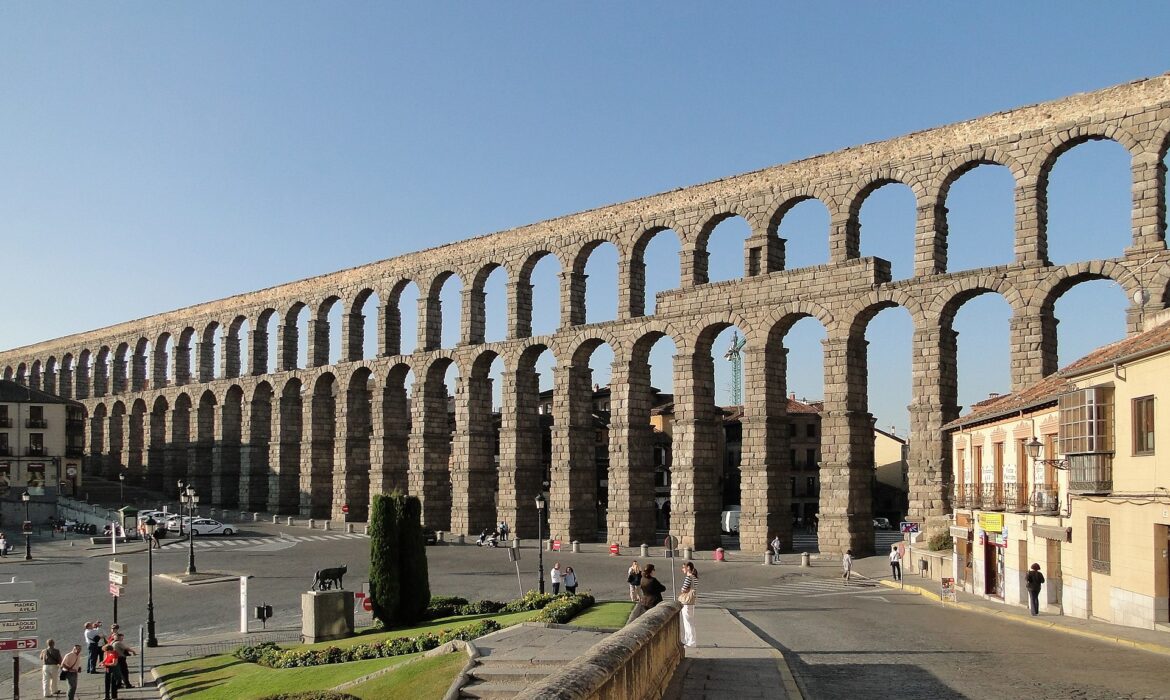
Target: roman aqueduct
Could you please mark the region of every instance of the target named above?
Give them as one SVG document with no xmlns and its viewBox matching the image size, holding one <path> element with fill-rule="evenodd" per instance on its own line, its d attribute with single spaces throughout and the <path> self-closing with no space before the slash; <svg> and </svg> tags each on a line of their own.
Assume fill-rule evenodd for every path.
<svg viewBox="0 0 1170 700">
<path fill-rule="evenodd" d="M 535 358 L 547 349 L 555 357 L 550 528 L 570 539 L 595 539 L 596 493 L 589 357 L 603 343 L 612 347 L 607 539 L 635 545 L 654 540 L 653 474 L 650 465 L 648 348 L 662 336 L 674 342 L 675 412 L 671 497 L 673 529 L 682 542 L 703 550 L 719 546 L 719 415 L 714 396 L 712 341 L 731 324 L 747 335 L 741 476 L 741 547 L 762 552 L 771 532 L 790 538 L 786 404 L 786 332 L 799 319 L 812 316 L 826 329 L 819 546 L 826 552 L 873 550 L 870 495 L 873 441 L 867 399 L 866 323 L 881 309 L 901 305 L 914 320 L 910 451 L 911 515 L 920 518 L 949 512 L 951 465 L 943 424 L 957 417 L 955 313 L 980 294 L 999 294 L 1010 304 L 1011 384 L 1020 386 L 1057 370 L 1054 301 L 1072 286 L 1088 279 L 1112 279 L 1134 300 L 1126 321 L 1132 333 L 1148 314 L 1170 304 L 1170 255 L 1165 248 L 1165 156 L 1170 140 L 1170 77 L 1162 76 L 908 135 L 478 238 L 0 353 L 4 377 L 81 401 L 88 411 L 87 454 L 95 468 L 171 493 L 178 478 L 188 479 L 217 506 L 339 519 L 345 503 L 351 520 L 364 520 L 370 495 L 399 487 L 421 497 L 427 527 L 468 534 L 506 519 L 521 536 L 535 536 L 534 500 L 542 479 Z M 1132 244 L 1121 257 L 1053 266 L 1047 255 L 1046 187 L 1055 158 L 1080 142 L 1113 139 L 1129 152 L 1132 164 Z M 981 163 L 1007 166 L 1014 180 L 1014 263 L 948 273 L 946 204 L 951 183 Z M 908 185 L 916 199 L 914 276 L 893 282 L 888 261 L 860 256 L 859 210 L 870 192 L 891 181 Z M 829 264 L 788 270 L 778 224 L 794 205 L 813 197 L 830 211 Z M 619 249 L 618 319 L 586 325 L 584 265 L 592 250 L 606 241 Z M 707 242 L 713 227 L 736 215 L 749 224 L 742 279 L 709 284 Z M 669 228 L 680 238 L 680 288 L 658 293 L 654 314 L 645 314 L 646 246 L 654 235 Z M 531 270 L 544 255 L 560 262 L 560 327 L 550 335 L 533 337 Z M 507 339 L 484 343 L 484 279 L 498 267 L 507 274 Z M 441 348 L 441 285 L 453 275 L 462 279 L 461 342 Z M 411 281 L 419 288 L 418 350 L 400 354 L 400 294 Z M 366 301 L 377 294 L 377 356 L 364 358 Z M 445 372 L 453 362 L 459 369 L 455 433 L 449 433 Z M 504 367 L 497 437 L 487 368 L 499 357 Z M 341 362 L 330 363 L 328 314 L 341 304 Z M 295 320 L 304 309 L 310 314 L 308 337 L 302 337 Z M 276 343 L 277 367 L 268 367 L 269 343 Z M 307 362 L 297 367 L 301 343 L 307 344 Z"/>
</svg>

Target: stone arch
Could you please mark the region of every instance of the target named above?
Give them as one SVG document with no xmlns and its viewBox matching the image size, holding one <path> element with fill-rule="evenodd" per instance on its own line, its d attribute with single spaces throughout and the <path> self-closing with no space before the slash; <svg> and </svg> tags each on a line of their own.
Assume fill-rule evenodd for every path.
<svg viewBox="0 0 1170 700">
<path fill-rule="evenodd" d="M 329 317 L 341 298 L 336 294 L 328 294 L 318 303 L 310 320 L 310 326 L 309 351 L 307 367 L 323 367 L 332 364 L 331 339 L 331 323 Z M 341 351 L 345 351 L 343 338 Z M 343 354 L 342 360 L 346 359 Z"/>
<path fill-rule="evenodd" d="M 72 352 L 66 352 L 62 355 L 59 367 L 58 386 L 58 393 L 62 398 L 71 399 L 75 398 L 75 379 L 74 375 L 75 363 L 75 359 Z"/>
<path fill-rule="evenodd" d="M 136 484 L 141 484 L 144 480 L 146 448 L 146 423 L 147 405 L 145 400 L 141 397 L 134 400 L 131 405 L 127 430 L 126 473 L 127 480 Z"/>
<path fill-rule="evenodd" d="M 194 487 L 198 495 L 207 500 L 214 500 L 214 453 L 217 435 L 220 430 L 221 418 L 218 414 L 221 402 L 214 390 L 206 389 L 199 396 L 199 400 L 195 408 L 194 443 L 189 453 L 188 474 L 188 483 Z"/>
<path fill-rule="evenodd" d="M 151 356 L 150 387 L 157 390 L 169 386 L 169 373 L 172 337 L 170 332 L 162 331 L 156 338 Z"/>
<path fill-rule="evenodd" d="M 345 384 L 343 415 L 336 421 L 341 434 L 336 435 L 333 484 L 335 507 L 332 514 L 333 519 L 367 522 L 370 499 L 371 471 L 371 437 L 373 433 L 372 412 L 374 374 L 369 367 L 358 366 L 349 376 Z M 348 513 L 341 510 L 340 505 L 348 506 Z"/>
<path fill-rule="evenodd" d="M 12 381 L 14 376 L 14 369 L 11 365 L 7 365 L 4 370 L 3 379 L 7 381 Z"/>
<path fill-rule="evenodd" d="M 198 366 L 198 382 L 205 383 L 213 381 L 217 378 L 217 359 L 219 354 L 216 341 L 217 335 L 220 335 L 221 324 L 216 320 L 211 320 L 205 324 L 200 335 L 200 341 L 197 346 Z"/>
<path fill-rule="evenodd" d="M 45 361 L 43 371 L 42 382 L 41 380 L 42 390 L 54 395 L 58 395 L 58 363 L 55 355 L 50 355 Z"/>
<path fill-rule="evenodd" d="M 421 350 L 426 351 L 438 350 L 443 347 L 444 314 L 441 296 L 442 291 L 450 280 L 455 279 L 462 289 L 464 285 L 463 279 L 454 268 L 437 271 L 426 286 L 426 300 L 420 303 L 423 312 L 419 322 L 422 329 L 420 336 L 422 343 Z M 456 314 L 460 313 L 460 309 L 455 309 Z"/>
<path fill-rule="evenodd" d="M 369 285 L 358 290 L 346 312 L 344 328 L 342 335 L 343 348 L 342 361 L 360 361 L 368 358 L 365 351 L 366 337 L 366 307 L 370 300 L 375 298 L 381 301 L 381 296 Z M 375 356 L 382 356 L 385 346 L 385 323 L 374 323 L 374 329 L 377 334 Z M 384 320 L 385 312 L 375 305 L 374 312 L 377 318 Z"/>
<path fill-rule="evenodd" d="M 762 260 L 758 265 L 761 272 L 771 272 L 793 268 L 789 240 L 781 236 L 781 227 L 788 214 L 799 205 L 811 201 L 815 201 L 822 206 L 829 221 L 824 233 L 824 263 L 812 263 L 817 264 L 828 263 L 834 201 L 829 193 L 816 186 L 806 185 L 792 190 L 785 190 L 779 200 L 775 203 L 766 223 L 766 235 L 757 255 Z"/>
<path fill-rule="evenodd" d="M 844 238 L 839 245 L 830 244 L 831 250 L 841 249 L 844 254 L 843 258 L 834 258 L 834 263 L 860 257 L 861 235 L 860 213 L 865 202 L 872 193 L 889 184 L 900 184 L 909 188 L 915 200 L 916 209 L 921 207 L 928 195 L 925 185 L 916 177 L 897 168 L 880 168 L 875 171 L 862 176 L 854 186 L 850 193 L 843 198 L 844 208 L 847 218 L 844 229 Z"/>
<path fill-rule="evenodd" d="M 411 366 L 404 362 L 397 362 L 390 366 L 380 378 L 381 393 L 375 395 L 372 416 L 374 435 L 371 446 L 371 493 L 389 493 L 395 490 L 407 491 L 408 486 L 409 455 L 412 424 L 410 392 L 412 388 L 408 381 L 413 375 Z"/>
<path fill-rule="evenodd" d="M 278 371 L 291 371 L 300 368 L 301 344 L 300 331 L 298 325 L 302 311 L 308 308 L 308 303 L 298 300 L 290 303 L 283 315 L 283 322 L 278 331 Z M 308 344 L 309 338 L 303 339 Z M 306 358 L 308 345 L 306 345 Z"/>
<path fill-rule="evenodd" d="M 79 399 L 89 398 L 93 391 L 91 383 L 92 379 L 92 352 L 88 349 L 82 349 L 79 353 L 74 375 L 74 398 Z"/>
<path fill-rule="evenodd" d="M 623 311 L 626 316 L 634 318 L 647 315 L 646 293 L 647 285 L 647 269 L 646 254 L 651 241 L 665 233 L 672 235 L 679 248 L 679 254 L 676 266 L 680 286 L 683 272 L 683 243 L 677 225 L 663 220 L 644 223 L 640 231 L 635 236 L 627 254 L 622 256 L 626 267 L 619 280 L 620 289 L 619 300 L 619 316 Z"/>
<path fill-rule="evenodd" d="M 589 235 L 587 239 L 577 245 L 575 250 L 570 253 L 572 261 L 568 271 L 568 279 L 562 286 L 562 320 L 565 321 L 567 311 L 567 325 L 573 326 L 582 325 L 589 322 L 587 308 L 588 287 L 586 270 L 589 260 L 598 249 L 607 244 L 613 246 L 618 256 L 617 264 L 620 269 L 620 259 L 621 243 L 617 236 L 599 232 Z M 616 305 L 613 318 L 604 320 L 613 320 L 618 317 Z M 618 283 L 620 286 L 620 271 L 614 271 L 618 273 Z"/>
<path fill-rule="evenodd" d="M 167 490 L 166 485 L 174 482 L 172 470 L 168 468 L 167 454 L 173 448 L 168 444 L 167 435 L 169 404 L 166 395 L 160 394 L 155 396 L 150 405 L 145 441 L 146 445 L 146 461 L 143 477 L 144 488 L 159 491 Z"/>
<path fill-rule="evenodd" d="M 244 389 L 237 383 L 233 383 L 224 391 L 220 406 L 220 413 L 214 442 L 212 458 L 212 501 L 224 508 L 236 508 L 240 507 L 241 481 L 241 450 L 244 443 Z"/>
<path fill-rule="evenodd" d="M 111 367 L 111 393 L 116 395 L 126 393 L 129 389 L 128 376 L 128 372 L 130 349 L 129 343 L 122 342 L 117 345 L 113 355 L 113 359 Z"/>
<path fill-rule="evenodd" d="M 498 352 L 487 348 L 471 359 L 469 372 L 461 377 L 455 403 L 456 423 L 451 464 L 452 500 L 451 528 L 453 532 L 472 535 L 496 525 L 496 501 L 499 484 L 497 469 L 498 438 L 493 412 L 493 385 L 490 374 L 493 363 L 501 359 Z"/>
<path fill-rule="evenodd" d="M 919 266 L 918 273 L 944 273 L 951 270 L 949 258 L 950 248 L 950 236 L 948 208 L 951 187 L 961 178 L 981 166 L 1005 167 L 1013 180 L 1014 204 L 1014 239 L 1016 248 L 1020 248 L 1025 236 L 1031 199 L 1025 191 L 1024 184 L 1028 178 L 1027 168 L 1009 153 L 994 147 L 985 147 L 966 152 L 949 161 L 927 191 L 934 193 L 919 206 L 926 209 L 925 215 L 920 214 L 916 236 L 916 259 L 930 259 L 929 267 Z"/>
<path fill-rule="evenodd" d="M 279 345 L 279 325 L 275 333 L 270 333 L 269 329 L 276 314 L 275 308 L 269 306 L 263 308 L 255 314 L 251 329 L 249 348 L 249 375 L 258 376 L 273 372 L 280 371 L 279 358 L 278 354 L 275 362 L 269 361 L 272 355 L 274 334 Z"/>
<path fill-rule="evenodd" d="M 197 335 L 193 326 L 186 326 L 179 334 L 174 350 L 175 354 L 174 363 L 174 382 L 176 386 L 184 386 L 192 382 L 192 344 Z"/>
<path fill-rule="evenodd" d="M 152 350 L 150 341 L 143 335 L 135 342 L 130 362 L 129 373 L 130 391 L 137 392 L 145 391 L 150 387 L 148 371 L 148 363 Z"/>
<path fill-rule="evenodd" d="M 167 466 L 171 467 L 169 471 L 173 478 L 168 478 L 164 485 L 170 494 L 177 492 L 170 490 L 177 486 L 178 480 L 189 484 L 195 466 L 193 461 L 192 416 L 194 405 L 191 395 L 184 391 L 176 395 L 171 416 L 171 429 L 170 450 L 167 456 Z"/>
<path fill-rule="evenodd" d="M 471 344 L 483 344 L 486 340 L 487 318 L 487 293 L 486 288 L 488 280 L 497 270 L 503 271 L 506 285 L 507 268 L 499 262 L 489 261 L 476 268 L 474 272 L 468 275 L 472 281 L 469 289 L 464 289 L 464 306 L 463 313 L 467 330 L 467 342 Z"/>
<path fill-rule="evenodd" d="M 1097 123 L 1080 125 L 1053 134 L 1049 142 L 1043 145 L 1035 160 L 1038 165 L 1036 176 L 1035 206 L 1037 221 L 1037 234 L 1041 253 L 1040 260 L 1049 261 L 1048 220 L 1048 188 L 1051 173 L 1060 157 L 1077 146 L 1092 141 L 1111 141 L 1124 147 L 1131 158 L 1131 170 L 1137 157 L 1142 151 L 1142 145 L 1129 131 L 1112 124 Z M 1134 226 L 1134 234 L 1136 239 L 1138 226 Z"/>
<path fill-rule="evenodd" d="M 245 330 L 247 334 L 247 344 L 250 346 L 254 340 L 250 321 L 245 314 L 237 314 L 226 325 L 226 331 L 222 337 L 223 346 L 221 355 L 222 361 L 222 376 L 231 379 L 238 378 L 242 375 L 245 340 Z"/>
<path fill-rule="evenodd" d="M 110 358 L 111 352 L 108 345 L 103 345 L 97 352 L 94 359 L 93 374 L 93 395 L 99 397 L 104 397 L 110 394 Z"/>
<path fill-rule="evenodd" d="M 42 361 L 39 359 L 34 359 L 30 365 L 29 376 L 29 387 L 35 390 L 40 390 L 42 386 Z"/>
<path fill-rule="evenodd" d="M 527 338 L 532 336 L 533 330 L 534 285 L 532 279 L 536 267 L 541 260 L 550 257 L 556 262 L 562 275 L 568 269 L 559 255 L 546 248 L 539 248 L 523 256 L 510 287 L 512 298 L 508 306 L 509 312 L 509 336 L 513 338 Z M 562 325 L 566 316 L 566 309 L 560 303 L 556 327 Z M 513 279 L 513 275 L 509 275 L 509 280 Z"/>
<path fill-rule="evenodd" d="M 737 218 L 742 219 L 747 226 L 748 234 L 743 240 L 743 258 L 747 259 L 747 251 L 754 236 L 759 235 L 760 229 L 750 212 L 735 206 L 719 206 L 715 214 L 709 215 L 698 228 L 694 238 L 694 246 L 690 256 L 695 284 L 702 284 L 711 282 L 710 260 L 711 252 L 709 245 L 711 235 L 721 224 Z M 741 267 L 739 275 L 727 279 L 741 279 L 751 275 L 746 264 Z M 759 274 L 758 266 L 753 274 Z M 763 231 L 766 236 L 766 227 Z"/>
<path fill-rule="evenodd" d="M 413 418 L 411 440 L 411 458 L 408 477 L 410 494 L 420 497 L 424 527 L 437 530 L 449 530 L 451 514 L 451 476 L 450 471 L 452 426 L 448 410 L 448 389 L 446 382 L 446 374 L 449 368 L 458 365 L 452 357 L 443 354 L 431 357 L 416 376 L 416 387 L 412 400 Z"/>
<path fill-rule="evenodd" d="M 111 404 L 109 415 L 109 427 L 107 435 L 108 442 L 107 459 L 105 474 L 107 479 L 116 480 L 123 474 L 126 467 L 126 446 L 127 408 L 124 400 L 118 399 Z"/>
<path fill-rule="evenodd" d="M 106 438 L 108 423 L 108 409 L 105 403 L 99 401 L 93 407 L 90 415 L 88 444 L 89 452 L 89 458 L 86 464 L 86 473 L 98 475 L 103 475 L 107 472 L 105 466 L 107 445 Z"/>
<path fill-rule="evenodd" d="M 403 293 L 408 287 L 413 286 L 421 298 L 421 285 L 411 278 L 401 278 L 391 285 L 384 301 L 385 317 L 384 321 L 385 343 L 385 356 L 396 356 L 402 354 L 403 346 L 403 336 L 401 302 Z M 417 339 L 420 335 L 418 325 L 420 320 L 416 318 L 416 326 L 413 330 Z M 418 350 L 422 348 L 414 348 Z"/>
<path fill-rule="evenodd" d="M 274 471 L 270 479 L 268 488 L 269 510 L 279 514 L 299 514 L 301 499 L 300 493 L 302 446 L 304 422 L 304 410 L 302 398 L 303 385 L 299 376 L 289 376 L 281 388 L 273 424 L 276 434 L 271 448 L 270 463 Z"/>
<path fill-rule="evenodd" d="M 239 502 L 241 508 L 255 511 L 267 508 L 269 500 L 269 482 L 276 474 L 272 466 L 274 427 L 279 431 L 279 426 L 273 423 L 274 391 L 271 383 L 265 379 L 256 383 L 247 399 L 247 430 L 240 453 Z"/>
</svg>

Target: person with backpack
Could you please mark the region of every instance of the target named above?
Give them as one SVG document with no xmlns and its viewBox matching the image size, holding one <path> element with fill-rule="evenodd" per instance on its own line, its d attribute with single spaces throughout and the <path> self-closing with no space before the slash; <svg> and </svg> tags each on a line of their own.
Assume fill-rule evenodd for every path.
<svg viewBox="0 0 1170 700">
<path fill-rule="evenodd" d="M 640 592 L 640 587 L 642 572 L 638 561 L 634 560 L 628 570 L 627 575 L 627 581 L 629 588 L 630 601 L 637 602 Z"/>
</svg>

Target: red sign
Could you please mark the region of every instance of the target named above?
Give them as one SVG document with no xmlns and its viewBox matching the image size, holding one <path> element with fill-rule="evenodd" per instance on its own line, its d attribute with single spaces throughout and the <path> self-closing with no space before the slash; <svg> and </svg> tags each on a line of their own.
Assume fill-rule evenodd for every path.
<svg viewBox="0 0 1170 700">
<path fill-rule="evenodd" d="M 341 509 L 341 510 L 344 514 L 348 514 L 349 510 L 349 506 L 347 505 L 343 505 Z"/>
<path fill-rule="evenodd" d="M 368 598 L 362 598 L 362 604 L 363 610 L 368 611 L 372 611 L 372 599 Z"/>
<path fill-rule="evenodd" d="M 38 644 L 37 638 L 26 638 L 24 639 L 12 639 L 0 640 L 0 651 L 16 651 L 33 649 L 37 648 Z"/>
<path fill-rule="evenodd" d="M 559 540 L 553 540 L 552 546 L 552 550 L 555 551 L 559 551 L 561 548 L 561 541 Z"/>
<path fill-rule="evenodd" d="M 616 556 L 620 554 L 619 544 L 615 543 L 610 545 L 609 550 L 610 554 Z"/>
<path fill-rule="evenodd" d="M 115 583 L 110 583 L 109 587 L 109 591 L 111 595 L 115 597 L 119 597 L 122 591 L 122 586 Z"/>
</svg>

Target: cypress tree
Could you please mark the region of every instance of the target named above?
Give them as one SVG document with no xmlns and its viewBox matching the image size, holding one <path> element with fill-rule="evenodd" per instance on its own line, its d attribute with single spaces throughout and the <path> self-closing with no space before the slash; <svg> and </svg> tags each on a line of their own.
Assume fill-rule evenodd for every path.
<svg viewBox="0 0 1170 700">
<path fill-rule="evenodd" d="M 372 500 L 369 518 L 370 556 L 369 580 L 373 616 L 388 628 L 401 622 L 398 614 L 401 586 L 399 556 L 399 545 L 400 535 L 398 530 L 397 505 L 393 498 L 379 493 Z M 394 494 L 400 498 L 402 494 Z"/>
<path fill-rule="evenodd" d="M 403 624 L 413 624 L 423 619 L 430 600 L 429 578 L 425 545 L 421 524 L 421 504 L 418 498 L 397 493 L 392 496 L 396 501 L 395 509 L 398 520 L 400 583 L 398 618 Z"/>
</svg>

